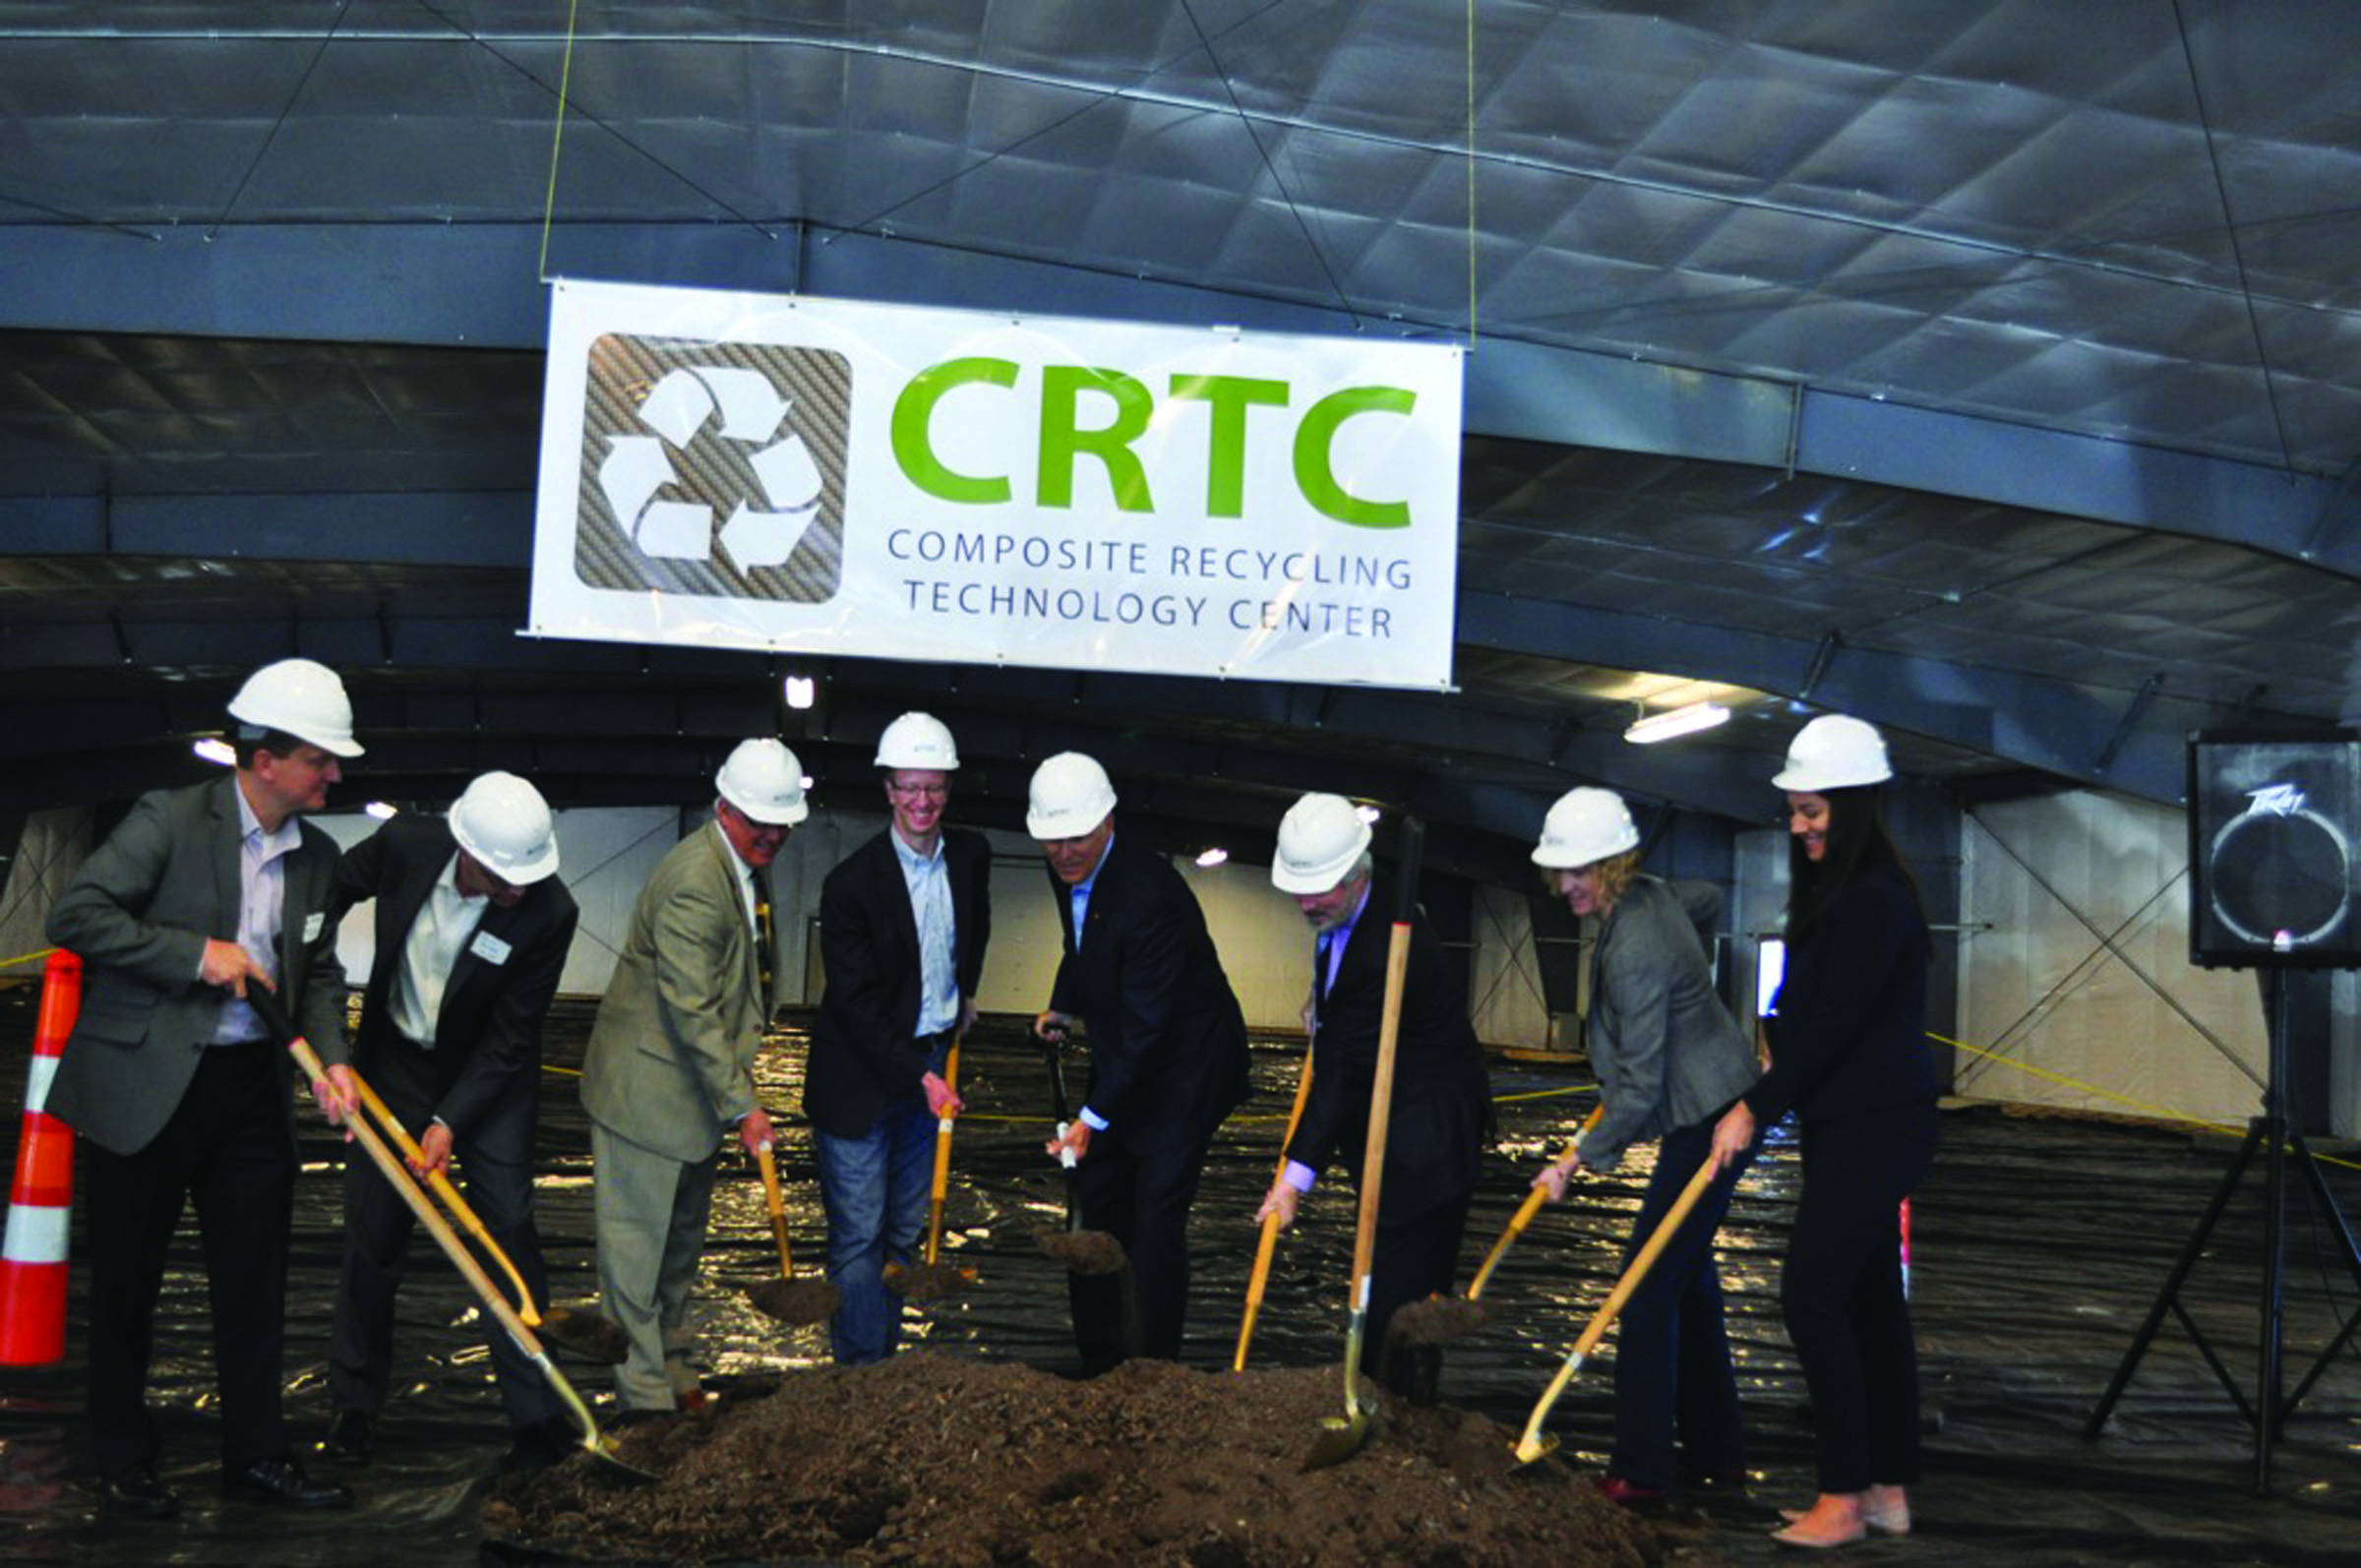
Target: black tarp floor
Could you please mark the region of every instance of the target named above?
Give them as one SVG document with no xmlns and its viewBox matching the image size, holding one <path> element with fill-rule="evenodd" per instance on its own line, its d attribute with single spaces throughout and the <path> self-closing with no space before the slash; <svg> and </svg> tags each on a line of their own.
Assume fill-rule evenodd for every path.
<svg viewBox="0 0 2361 1568">
<path fill-rule="evenodd" d="M 2271 1449 L 2271 1489 L 2256 1495 L 2256 1441 L 2237 1402 L 2169 1319 L 2097 1440 L 2083 1429 L 2229 1163 L 2231 1146 L 2171 1132 L 1961 1110 L 1945 1117 L 1943 1151 L 1914 1208 L 1912 1285 L 1928 1399 L 1927 1478 L 1913 1493 L 1914 1535 L 1846 1548 L 1856 1561 L 2349 1564 L 2361 1559 L 2361 1344 L 2332 1355 Z M 166 1473 L 188 1502 L 180 1521 L 159 1527 L 99 1519 L 82 1461 L 80 1274 L 75 1277 L 64 1364 L 0 1370 L 0 1561 L 457 1564 L 485 1556 L 476 1506 L 506 1443 L 470 1297 L 424 1241 L 402 1303 L 396 1393 L 351 1514 L 294 1517 L 219 1499 L 203 1291 L 185 1223 L 160 1311 L 153 1396 L 167 1433 Z M 952 1353 L 1070 1369 L 1062 1271 L 1034 1250 L 1034 1227 L 1061 1213 L 1061 1184 L 1039 1151 L 1048 1102 L 1047 1075 L 1011 1020 L 999 1020 L 970 1044 L 946 1239 L 978 1283 L 912 1317 L 912 1340 Z M 1786 1554 L 1767 1540 L 1774 1506 L 1809 1500 L 1809 1431 L 1800 1381 L 1778 1321 L 1775 1284 L 1796 1172 L 1784 1140 L 1749 1175 L 1722 1239 L 1754 1456 L 1752 1499 L 1675 1506 L 1663 1518 L 1666 1550 L 1680 1561 L 1765 1562 Z M 1539 1220 L 1493 1278 L 1494 1325 L 1447 1350 L 1442 1397 L 1517 1428 L 1606 1288 L 1646 1165 L 1645 1151 Z M 1267 1041 L 1256 1048 L 1259 1094 L 1219 1142 L 1196 1212 L 1197 1284 L 1187 1360 L 1209 1369 L 1228 1365 L 1255 1234 L 1250 1215 L 1271 1170 L 1302 1045 Z M 821 1329 L 783 1330 L 743 1298 L 776 1264 L 757 1178 L 727 1160 L 697 1314 L 714 1378 L 810 1364 L 825 1354 Z M 1342 1182 L 1323 1186 L 1281 1250 L 1253 1352 L 1255 1364 L 1317 1364 L 1339 1357 L 1352 1215 Z M 290 1297 L 288 1409 L 300 1434 L 316 1440 L 329 1418 L 323 1364 L 338 1248 L 338 1144 L 307 1109 Z M 542 1123 L 541 1218 L 557 1300 L 592 1299 L 587 1135 L 566 1065 L 577 1060 L 590 1006 L 567 1002 L 553 1021 Z M 1471 1271 L 1522 1196 L 1529 1175 L 1590 1109 L 1588 1080 L 1569 1067 L 1494 1064 L 1501 1131 L 1465 1243 Z M 2176 1296 L 2251 1399 L 2261 1331 L 2263 1183 L 2258 1169 L 2234 1189 L 2213 1245 Z M 2299 1383 L 2361 1300 L 2326 1230 L 2291 1181 L 2285 1277 L 2287 1387 Z M 1560 1401 L 1552 1424 L 1573 1462 L 1596 1469 L 1611 1434 L 1611 1337 Z M 782 1167 L 802 1267 L 817 1268 L 822 1230 L 805 1131 L 788 1131 Z M 0 1106 L 20 1107 L 34 1007 L 31 987 L 0 992 Z M 762 1059 L 766 1099 L 793 1108 L 802 1036 L 789 1026 Z M 2334 1163 L 2325 1171 L 2345 1216 L 2361 1212 L 2361 1174 Z M 604 1374 L 583 1368 L 576 1381 L 601 1406 Z"/>
</svg>

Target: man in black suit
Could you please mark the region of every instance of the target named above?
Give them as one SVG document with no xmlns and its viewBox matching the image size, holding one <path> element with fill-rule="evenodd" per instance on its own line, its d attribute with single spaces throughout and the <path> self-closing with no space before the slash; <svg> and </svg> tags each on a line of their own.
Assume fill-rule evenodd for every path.
<svg viewBox="0 0 2361 1568">
<path fill-rule="evenodd" d="M 956 1035 L 971 1023 L 990 928 L 990 847 L 981 834 L 942 825 L 956 751 L 946 726 L 915 711 L 897 718 L 882 734 L 874 764 L 880 768 L 892 824 L 833 868 L 822 885 L 820 915 L 825 985 L 811 1046 L 804 1102 L 816 1130 L 819 1177 L 829 1230 L 827 1273 L 842 1295 L 829 1331 L 838 1364 L 875 1363 L 892 1353 L 900 1338 L 900 1300 L 883 1283 L 886 1263 L 909 1263 L 926 1219 L 938 1119 L 955 1115 L 960 1103 L 943 1073 Z"/>
<path fill-rule="evenodd" d="M 87 989 L 45 1108 L 83 1135 L 82 1206 L 90 1236 L 89 1417 L 103 1508 L 144 1520 L 173 1517 L 180 1499 L 156 1473 L 161 1437 L 145 1402 L 156 1302 L 182 1207 L 194 1200 L 209 1293 L 222 1430 L 223 1484 L 232 1496 L 301 1508 L 349 1507 L 349 1490 L 311 1479 L 292 1456 L 282 1416 L 284 1304 L 297 1163 L 290 1055 L 244 1000 L 252 984 L 275 989 L 328 1065 L 313 1094 L 333 1121 L 357 1103 L 344 1054 L 344 978 L 325 909 L 337 853 L 333 840 L 298 816 L 323 808 L 344 758 L 360 755 L 344 687 L 330 669 L 293 658 L 255 671 L 228 705 L 236 727 L 234 776 L 147 795 L 78 873 L 49 913 L 47 936 L 84 959 Z"/>
<path fill-rule="evenodd" d="M 1423 915 L 1414 913 L 1399 1028 L 1363 1342 L 1365 1357 L 1397 1392 L 1411 1393 L 1429 1379 L 1440 1354 L 1427 1347 L 1423 1366 L 1386 1353 L 1386 1328 L 1399 1306 L 1449 1291 L 1491 1116 L 1483 1052 L 1468 1018 L 1463 988 Z M 1310 1012 L 1313 1057 L 1312 1087 L 1287 1153 L 1287 1165 L 1255 1218 L 1277 1211 L 1283 1225 L 1293 1221 L 1299 1199 L 1331 1161 L 1343 1163 L 1358 1186 L 1362 1176 L 1397 890 L 1372 873 L 1371 830 L 1352 803 L 1336 795 L 1310 794 L 1300 800 L 1282 821 L 1271 880 L 1296 898 L 1316 936 Z"/>
<path fill-rule="evenodd" d="M 1047 1150 L 1054 1158 L 1074 1152 L 1082 1222 L 1120 1240 L 1132 1267 L 1140 1356 L 1179 1359 L 1189 1276 L 1186 1224 L 1212 1136 L 1249 1088 L 1244 1022 L 1192 891 L 1166 858 L 1115 835 L 1115 793 L 1100 763 L 1070 752 L 1045 760 L 1031 782 L 1027 829 L 1043 845 L 1064 939 L 1050 1007 L 1037 1016 L 1035 1034 L 1055 1045 L 1076 1017 L 1087 1023 L 1092 1071 L 1083 1109 Z M 1075 1330 L 1086 1375 L 1118 1365 L 1128 1351 L 1120 1279 L 1069 1275 Z"/>
<path fill-rule="evenodd" d="M 345 855 L 336 874 L 333 913 L 375 899 L 375 949 L 355 1054 L 363 1076 L 420 1147 L 415 1175 L 448 1174 L 455 1150 L 463 1166 L 467 1203 L 521 1276 L 537 1306 L 546 1298 L 546 1276 L 532 1211 L 532 1167 L 543 1024 L 578 924 L 576 904 L 556 874 L 559 860 L 551 812 L 530 782 L 496 771 L 472 781 L 446 818 L 398 815 Z M 367 1463 L 390 1382 L 395 1296 L 404 1274 L 416 1219 L 376 1164 L 354 1158 L 345 1170 L 346 1243 L 332 1339 L 329 1384 L 336 1414 L 323 1452 L 342 1464 Z M 543 1375 L 487 1313 L 492 1358 L 515 1441 L 503 1469 L 539 1468 L 572 1451 L 573 1426 Z"/>
</svg>

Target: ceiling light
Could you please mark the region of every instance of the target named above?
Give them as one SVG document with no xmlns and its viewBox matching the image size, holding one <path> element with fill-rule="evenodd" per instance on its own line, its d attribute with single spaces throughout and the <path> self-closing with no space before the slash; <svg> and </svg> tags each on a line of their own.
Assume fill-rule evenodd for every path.
<svg viewBox="0 0 2361 1568">
<path fill-rule="evenodd" d="M 1652 744 L 1694 733 L 1720 725 L 1729 719 L 1730 711 L 1725 706 L 1709 701 L 1700 701 L 1643 716 L 1626 729 L 1623 739 L 1634 744 Z"/>
<path fill-rule="evenodd" d="M 1362 804 L 1357 807 L 1357 815 L 1362 822 L 1372 826 L 1380 820 L 1382 814 L 1379 808 L 1368 804 Z"/>
<path fill-rule="evenodd" d="M 1227 850 L 1219 847 L 1211 847 L 1200 853 L 1195 859 L 1195 865 L 1201 868 L 1209 869 L 1226 863 L 1228 856 Z"/>
<path fill-rule="evenodd" d="M 807 774 L 799 776 L 799 788 L 807 793 L 814 788 L 815 782 L 813 776 Z"/>
<path fill-rule="evenodd" d="M 788 707 L 797 710 L 807 710 L 812 708 L 816 701 L 816 682 L 813 677 L 802 675 L 789 675 L 784 682 L 784 694 Z"/>
<path fill-rule="evenodd" d="M 380 801 L 371 801 L 363 809 L 366 814 L 380 821 L 390 819 L 397 814 L 398 808 L 391 803 Z"/>
<path fill-rule="evenodd" d="M 235 753 L 227 743 L 217 738 L 206 738 L 194 743 L 192 749 L 197 756 L 209 762 L 226 766 L 235 766 Z"/>
</svg>

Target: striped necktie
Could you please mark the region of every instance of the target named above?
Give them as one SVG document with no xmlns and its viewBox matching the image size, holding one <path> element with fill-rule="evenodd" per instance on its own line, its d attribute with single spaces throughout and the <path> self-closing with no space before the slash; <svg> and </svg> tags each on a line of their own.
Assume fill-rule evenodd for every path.
<svg viewBox="0 0 2361 1568">
<path fill-rule="evenodd" d="M 757 879 L 755 890 L 756 901 L 757 962 L 760 999 L 766 1009 L 769 1005 L 772 995 L 775 942 L 770 902 L 764 885 Z"/>
</svg>

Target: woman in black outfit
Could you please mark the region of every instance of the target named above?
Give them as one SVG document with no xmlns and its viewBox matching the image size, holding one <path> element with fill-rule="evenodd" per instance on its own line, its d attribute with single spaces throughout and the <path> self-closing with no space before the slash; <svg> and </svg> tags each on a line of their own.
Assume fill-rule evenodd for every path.
<svg viewBox="0 0 2361 1568">
<path fill-rule="evenodd" d="M 1818 1497 L 1773 1536 L 1785 1544 L 1823 1548 L 1910 1528 L 1906 1488 L 1919 1473 L 1917 1367 L 1912 1332 L 1901 1275 L 1899 1207 L 1927 1170 L 1936 1142 L 1935 1077 L 1925 1041 L 1926 987 L 1932 949 L 1916 889 L 1881 820 L 1878 787 L 1892 777 L 1881 737 L 1863 721 L 1829 714 L 1799 732 L 1774 784 L 1787 791 L 1790 879 L 1785 977 L 1769 1024 L 1770 1069 L 1718 1122 L 1712 1143 L 1717 1161 L 1735 1161 L 1789 1109 L 1799 1119 L 1803 1181 L 1780 1289 L 1784 1319 L 1805 1376 L 1816 1428 Z"/>
</svg>

